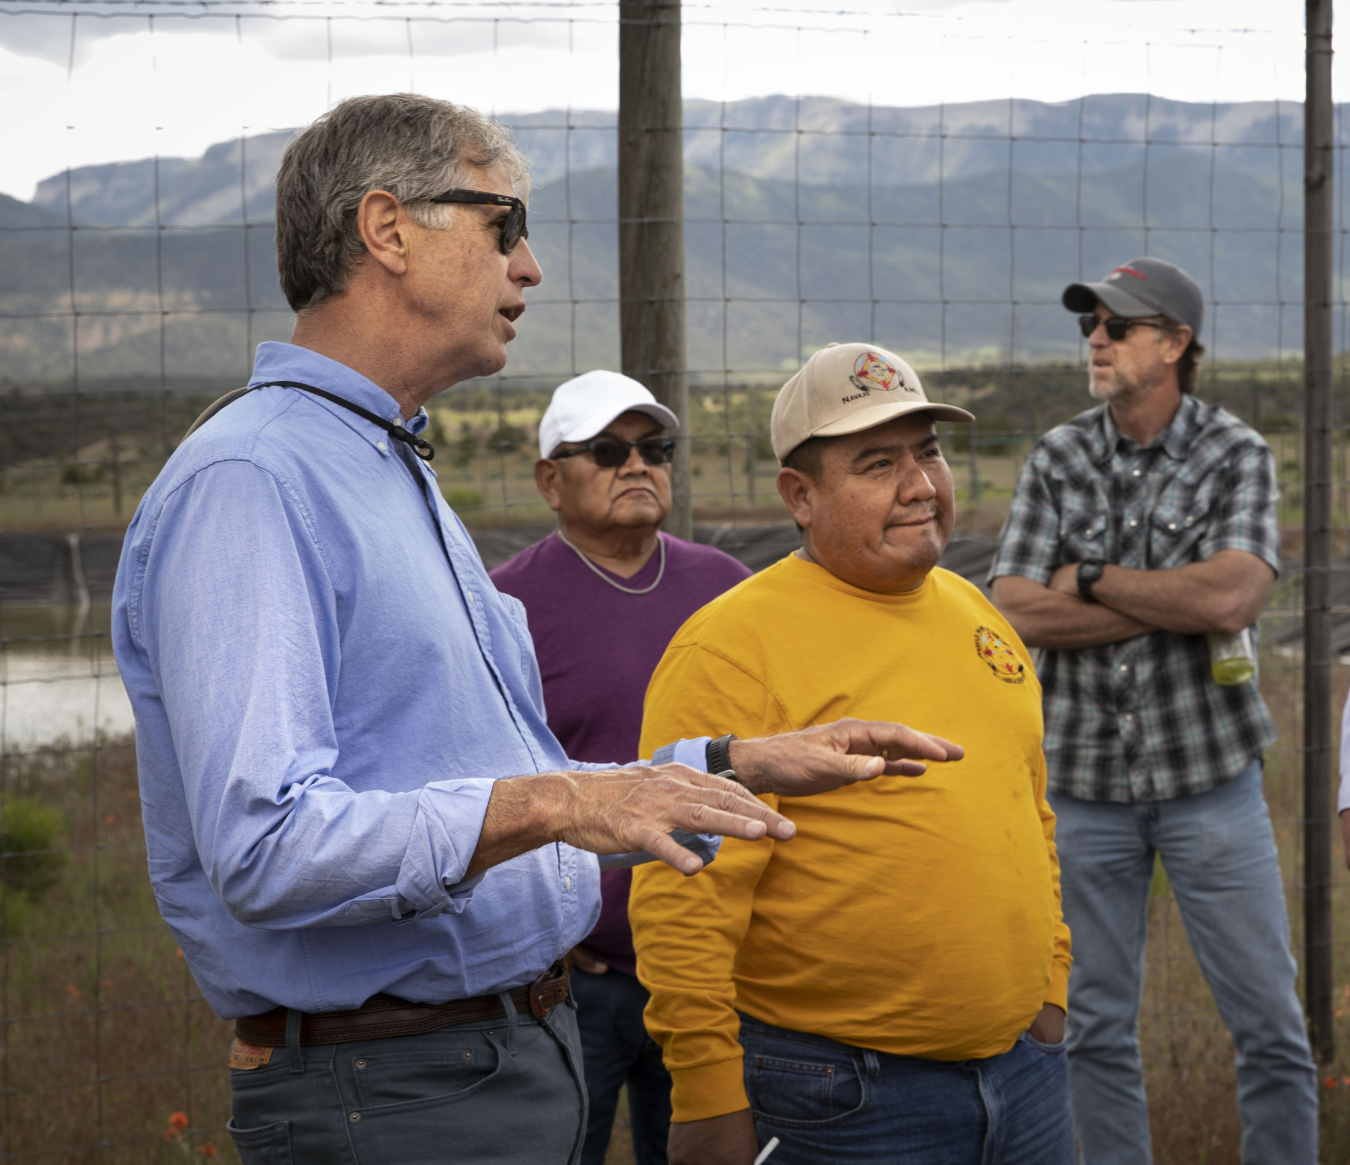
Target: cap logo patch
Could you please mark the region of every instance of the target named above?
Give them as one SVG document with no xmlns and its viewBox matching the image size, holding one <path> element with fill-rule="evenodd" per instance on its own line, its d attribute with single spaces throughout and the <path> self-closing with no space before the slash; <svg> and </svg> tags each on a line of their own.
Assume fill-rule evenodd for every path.
<svg viewBox="0 0 1350 1165">
<path fill-rule="evenodd" d="M 1005 683 L 1016 684 L 1023 684 L 1026 678 L 1025 667 L 1013 648 L 991 629 L 981 626 L 975 631 L 975 646 L 976 652 L 997 678 Z"/>
<path fill-rule="evenodd" d="M 849 378 L 850 382 L 859 389 L 859 393 L 843 397 L 841 403 L 848 403 L 869 396 L 873 390 L 892 391 L 899 389 L 915 394 L 915 389 L 906 384 L 902 373 L 888 362 L 872 352 L 866 352 L 856 360 L 853 374 Z"/>
<path fill-rule="evenodd" d="M 1128 265 L 1124 265 L 1114 269 L 1111 275 L 1114 276 L 1118 274 L 1127 274 L 1141 280 L 1147 280 L 1147 275 Z"/>
</svg>

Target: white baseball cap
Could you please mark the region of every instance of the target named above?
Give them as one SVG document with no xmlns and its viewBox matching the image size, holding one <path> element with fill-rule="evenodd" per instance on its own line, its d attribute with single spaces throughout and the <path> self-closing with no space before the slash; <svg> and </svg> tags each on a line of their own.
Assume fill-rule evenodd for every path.
<svg viewBox="0 0 1350 1165">
<path fill-rule="evenodd" d="M 780 388 L 771 413 L 770 432 L 774 454 L 781 463 L 794 448 L 811 437 L 850 434 L 880 425 L 903 415 L 923 411 L 940 420 L 970 422 L 976 418 L 960 407 L 930 402 L 915 371 L 898 356 L 879 346 L 861 343 L 831 344 L 811 355 L 801 369 Z"/>
<path fill-rule="evenodd" d="M 547 458 L 564 442 L 586 441 L 595 436 L 624 412 L 635 411 L 649 415 L 667 429 L 679 428 L 679 419 L 670 409 L 659 403 L 650 391 L 638 381 L 620 373 L 606 370 L 593 370 L 558 385 L 539 425 L 540 457 Z"/>
</svg>

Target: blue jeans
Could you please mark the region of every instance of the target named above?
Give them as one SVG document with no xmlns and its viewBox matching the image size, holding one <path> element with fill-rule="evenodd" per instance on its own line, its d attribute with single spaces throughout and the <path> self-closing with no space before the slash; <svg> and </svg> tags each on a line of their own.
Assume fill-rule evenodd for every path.
<svg viewBox="0 0 1350 1165">
<path fill-rule="evenodd" d="M 1230 781 L 1205 793 L 1139 805 L 1092 802 L 1051 794 L 1063 886 L 1063 911 L 1073 937 L 1067 1037 L 1076 1129 L 1084 1165 L 1146 1165 L 1153 1160 L 1137 1029 L 1144 973 L 1148 902 L 1156 854 L 1163 862 L 1191 945 L 1234 1042 L 1244 1165 L 1313 1165 L 1317 1160 L 1317 1082 L 1304 1024 L 1274 838 L 1262 791 L 1262 765 L 1258 760 Z"/>
<path fill-rule="evenodd" d="M 230 1069 L 231 1107 L 229 1131 L 244 1165 L 443 1165 L 449 1159 L 483 1165 L 574 1165 L 579 1159 L 586 1111 L 574 1007 L 564 1003 L 541 1022 L 525 1011 L 513 1019 L 465 1024 L 422 1035 L 273 1051 L 269 1065 L 248 1070 Z"/>
<path fill-rule="evenodd" d="M 578 1005 L 577 1020 L 583 1053 L 585 1081 L 591 1107 L 581 1165 L 603 1165 L 612 1130 L 620 1088 L 627 1083 L 633 1148 L 637 1165 L 666 1165 L 668 1136 L 671 1114 L 671 1079 L 663 1064 L 661 1049 L 648 1035 L 642 1017 L 649 995 L 637 979 L 613 968 L 603 975 L 590 974 L 574 967 L 571 973 L 572 989 Z"/>
<path fill-rule="evenodd" d="M 774 1136 L 780 1139 L 769 1165 L 1060 1165 L 1072 1165 L 1074 1148 L 1064 1045 L 1044 1045 L 1024 1033 L 1007 1053 L 985 1059 L 951 1062 L 885 1054 L 842 1044 L 826 1038 L 777 1028 L 742 1015 L 740 1038 L 745 1051 L 745 1081 L 761 1148 Z"/>
</svg>

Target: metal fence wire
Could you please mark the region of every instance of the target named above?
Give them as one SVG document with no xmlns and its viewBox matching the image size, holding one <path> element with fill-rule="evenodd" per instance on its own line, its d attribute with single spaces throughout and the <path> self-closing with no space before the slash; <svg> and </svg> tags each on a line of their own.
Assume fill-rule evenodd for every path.
<svg viewBox="0 0 1350 1165">
<path fill-rule="evenodd" d="M 529 240 L 545 270 L 502 374 L 453 388 L 429 404 L 441 487 L 492 565 L 542 535 L 553 521 L 532 483 L 538 420 L 555 385 L 591 367 L 621 367 L 618 89 L 621 21 L 683 19 L 683 286 L 689 504 L 694 533 L 760 567 L 793 547 L 795 534 L 777 498 L 767 420 L 777 386 L 826 342 L 869 339 L 908 358 L 934 398 L 970 406 L 978 424 L 945 436 L 958 481 L 958 533 L 946 563 L 980 582 L 1023 459 L 1039 434 L 1087 407 L 1084 343 L 1058 298 L 1064 286 L 1146 253 L 1177 261 L 1202 283 L 1208 304 L 1200 397 L 1221 403 L 1267 435 L 1280 471 L 1286 568 L 1262 627 L 1261 685 L 1282 732 L 1267 758 L 1267 788 L 1299 953 L 1302 901 L 1303 168 L 1302 26 L 1269 8 L 1261 28 L 1162 26 L 1092 8 L 1061 34 L 1037 23 L 949 6 L 829 11 L 737 0 L 660 9 L 578 0 L 467 3 L 0 0 L 0 75 L 18 144 L 0 170 L 0 408 L 0 1155 L 4 1160 L 131 1161 L 235 1155 L 228 1138 L 227 1027 L 209 1011 L 159 914 L 146 876 L 130 711 L 108 648 L 109 597 L 122 535 L 140 497 L 203 404 L 245 381 L 257 342 L 288 337 L 292 319 L 276 284 L 273 175 L 294 130 L 353 93 L 415 91 L 473 104 L 508 123 L 533 166 Z M 1160 868 L 1154 884 L 1142 1033 L 1159 1161 L 1238 1160 L 1232 1054 Z M 1333 701 L 1345 700 L 1350 650 L 1345 161 L 1350 125 L 1335 108 Z M 1347 875 L 1339 867 L 1330 894 L 1338 1048 L 1350 1045 Z M 1324 1161 L 1350 1155 L 1350 1055 L 1324 1065 Z"/>
</svg>

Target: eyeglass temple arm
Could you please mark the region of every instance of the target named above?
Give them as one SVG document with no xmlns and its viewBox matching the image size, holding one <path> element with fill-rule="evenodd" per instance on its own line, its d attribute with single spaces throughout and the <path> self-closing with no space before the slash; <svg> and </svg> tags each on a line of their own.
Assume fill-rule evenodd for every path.
<svg viewBox="0 0 1350 1165">
<path fill-rule="evenodd" d="M 488 192 L 465 190 L 452 190 L 427 199 L 434 203 L 454 203 L 492 205 L 515 207 L 524 205 L 520 198 Z"/>
</svg>

